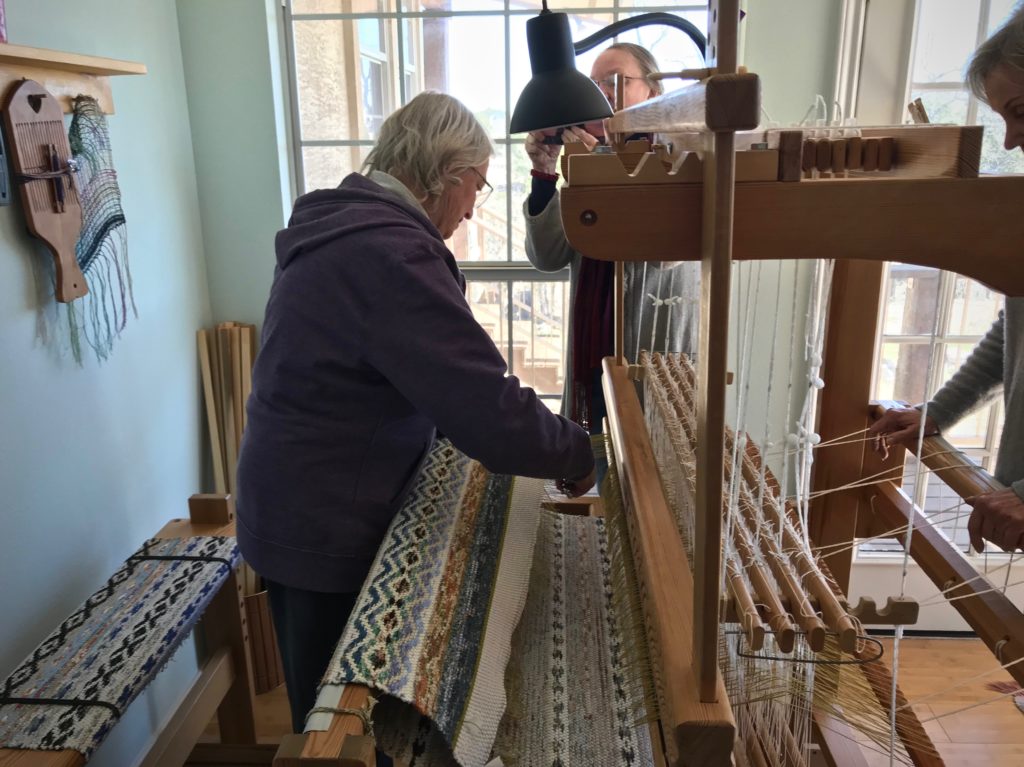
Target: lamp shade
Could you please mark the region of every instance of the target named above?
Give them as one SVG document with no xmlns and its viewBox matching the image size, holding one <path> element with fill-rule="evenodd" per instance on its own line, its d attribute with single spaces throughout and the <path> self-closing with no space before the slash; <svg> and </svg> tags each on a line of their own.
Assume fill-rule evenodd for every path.
<svg viewBox="0 0 1024 767">
<path fill-rule="evenodd" d="M 511 118 L 510 133 L 515 133 L 563 127 L 606 118 L 613 113 L 608 101 L 595 83 L 576 69 L 574 49 L 567 15 L 544 10 L 537 16 L 527 21 L 527 40 L 533 76 L 518 99 Z"/>
</svg>

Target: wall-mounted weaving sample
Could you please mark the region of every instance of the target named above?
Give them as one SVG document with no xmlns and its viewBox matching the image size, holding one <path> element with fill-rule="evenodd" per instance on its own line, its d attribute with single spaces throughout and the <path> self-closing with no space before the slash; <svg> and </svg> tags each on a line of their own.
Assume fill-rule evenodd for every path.
<svg viewBox="0 0 1024 767">
<path fill-rule="evenodd" d="M 81 363 L 81 338 L 82 334 L 99 360 L 105 360 L 111 352 L 114 341 L 125 327 L 129 311 L 137 317 L 127 252 L 126 220 L 121 203 L 121 195 L 113 162 L 109 130 L 98 101 L 88 96 L 77 96 L 73 103 L 73 117 L 69 133 L 70 146 L 77 164 L 76 182 L 82 209 L 82 230 L 76 246 L 76 261 L 89 282 L 90 294 L 77 304 L 68 306 L 71 348 L 76 360 Z"/>
<path fill-rule="evenodd" d="M 494 475 L 441 439 L 432 449 L 408 498 L 393 521 L 327 673 L 316 706 L 336 708 L 344 683 L 361 683 L 376 691 L 380 698 L 373 715 L 378 747 L 405 762 L 415 756 L 418 767 L 455 764 L 480 767 L 489 760 L 496 732 L 505 707 L 504 678 L 513 632 L 526 601 L 543 481 Z M 315 713 L 307 720 L 307 730 L 326 729 L 330 714 Z"/>
<path fill-rule="evenodd" d="M 55 630 L 0 686 L 0 748 L 79 751 L 87 760 L 138 694 L 166 664 L 196 623 L 240 557 L 234 538 L 214 537 L 150 539 L 107 582 Z"/>
</svg>

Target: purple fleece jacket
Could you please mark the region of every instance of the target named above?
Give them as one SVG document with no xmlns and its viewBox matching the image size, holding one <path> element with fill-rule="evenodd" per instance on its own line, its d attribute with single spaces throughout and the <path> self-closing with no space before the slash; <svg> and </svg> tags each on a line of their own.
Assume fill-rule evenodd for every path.
<svg viewBox="0 0 1024 767">
<path fill-rule="evenodd" d="M 550 412 L 531 390 L 506 373 L 505 361 L 473 315 L 464 295 L 465 280 L 437 230 L 420 209 L 359 174 L 351 174 L 337 189 L 313 191 L 297 200 L 289 225 L 276 238 L 277 263 L 247 407 L 247 425 L 238 464 L 237 539 L 245 559 L 263 576 L 291 587 L 324 592 L 358 591 L 387 529 L 435 436 L 435 428 L 493 472 L 548 478 L 586 476 L 594 462 L 587 433 L 571 422 Z"/>
</svg>

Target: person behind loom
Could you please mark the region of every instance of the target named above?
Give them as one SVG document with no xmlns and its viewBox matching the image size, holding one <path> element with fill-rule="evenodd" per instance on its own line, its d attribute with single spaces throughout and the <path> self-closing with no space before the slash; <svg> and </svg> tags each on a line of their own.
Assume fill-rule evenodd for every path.
<svg viewBox="0 0 1024 767">
<path fill-rule="evenodd" d="M 567 329 L 568 345 L 562 412 L 595 434 L 600 433 L 606 410 L 601 384 L 601 359 L 614 353 L 613 283 L 614 264 L 590 259 L 572 249 L 562 227 L 560 206 L 556 188 L 559 145 L 543 144 L 544 137 L 554 131 L 539 131 L 528 134 L 525 147 L 533 167 L 530 193 L 524 204 L 526 231 L 525 247 L 528 258 L 540 271 L 557 271 L 569 266 L 571 310 Z M 632 362 L 639 348 L 654 351 L 689 351 L 697 348 L 699 263 L 626 262 L 625 269 L 625 302 L 624 353 Z M 591 77 L 611 103 L 614 98 L 614 75 L 624 78 L 623 107 L 634 106 L 662 94 L 662 82 L 651 77 L 659 68 L 650 51 L 633 43 L 615 43 L 599 54 L 592 67 Z M 583 142 L 589 150 L 606 141 L 602 122 L 564 129 L 563 142 Z"/>
<path fill-rule="evenodd" d="M 243 557 L 266 582 L 283 662 L 294 730 L 301 733 L 323 675 L 387 529 L 438 432 L 492 472 L 559 480 L 570 495 L 584 494 L 594 483 L 594 459 L 587 433 L 576 424 L 550 412 L 534 392 L 506 373 L 506 363 L 485 330 L 477 323 L 464 295 L 465 279 L 444 243 L 490 191 L 486 178 L 493 147 L 483 127 L 463 104 L 446 94 L 422 93 L 386 119 L 361 174 L 348 175 L 337 188 L 314 191 L 297 199 L 288 225 L 276 238 L 277 260 L 247 407 L 248 421 L 238 462 L 237 535 Z"/>
<path fill-rule="evenodd" d="M 928 402 L 924 428 L 924 435 L 937 434 L 1002 393 L 1005 407 L 1004 422 L 994 475 L 1007 489 L 966 499 L 974 507 L 968 525 L 972 545 L 976 551 L 984 551 L 984 540 L 990 541 L 1008 552 L 1024 547 L 1024 298 L 1007 297 L 1004 309 L 986 335 L 959 369 Z M 968 68 L 967 81 L 972 91 L 1003 118 L 1006 128 L 1004 145 L 1007 150 L 1024 149 L 1024 7 L 1020 9 L 974 53 Z M 891 409 L 870 428 L 880 452 L 886 453 L 889 441 L 916 446 L 920 429 L 923 405 L 912 408 Z"/>
</svg>

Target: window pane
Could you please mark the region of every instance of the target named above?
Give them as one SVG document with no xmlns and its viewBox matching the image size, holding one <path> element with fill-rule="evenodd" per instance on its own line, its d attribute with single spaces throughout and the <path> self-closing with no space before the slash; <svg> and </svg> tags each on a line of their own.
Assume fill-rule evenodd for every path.
<svg viewBox="0 0 1024 767">
<path fill-rule="evenodd" d="M 375 116 L 367 117 L 367 111 L 380 110 L 375 114 L 387 116 L 394 108 L 392 74 L 376 52 L 369 57 L 364 56 L 353 22 L 348 20 L 294 22 L 296 69 L 301 135 L 302 140 L 327 140 L 368 139 L 374 136 L 367 127 L 380 126 Z M 369 63 L 373 59 L 379 61 L 376 69 Z M 392 22 L 380 22 L 390 29 Z"/>
<path fill-rule="evenodd" d="M 564 380 L 564 323 L 568 292 L 568 284 L 564 282 L 514 282 L 512 294 L 513 333 L 512 344 L 513 363 L 511 367 L 513 374 L 519 377 L 523 384 L 535 389 L 540 394 L 561 394 Z"/>
<path fill-rule="evenodd" d="M 989 35 L 1002 25 L 1008 18 L 1019 4 L 1020 0 L 990 0 L 989 22 L 988 33 Z"/>
<path fill-rule="evenodd" d="M 379 19 L 357 19 L 356 23 L 358 32 L 358 42 L 361 53 L 375 53 L 383 55 L 386 51 L 385 28 L 383 20 Z"/>
<path fill-rule="evenodd" d="M 925 396 L 929 357 L 931 348 L 929 343 L 917 342 L 883 342 L 875 389 L 875 397 L 882 399 L 902 400 L 910 404 L 921 402 Z"/>
<path fill-rule="evenodd" d="M 489 282 L 472 280 L 467 282 L 467 299 L 476 319 L 487 332 L 508 364 L 508 344 L 507 302 L 508 292 L 506 282 Z"/>
<path fill-rule="evenodd" d="M 980 0 L 921 0 L 913 68 L 913 82 L 931 83 L 944 82 L 962 82 L 963 70 L 975 47 L 980 9 Z"/>
<path fill-rule="evenodd" d="M 393 0 L 292 0 L 292 14 L 366 13 L 392 12 L 396 10 Z"/>
<path fill-rule="evenodd" d="M 516 142 L 511 145 L 512 172 L 511 177 L 512 210 L 513 234 L 511 260 L 516 261 L 528 261 L 525 249 L 525 220 L 523 210 L 524 202 L 527 198 L 532 185 L 530 174 L 532 164 L 526 153 L 524 143 Z"/>
<path fill-rule="evenodd" d="M 969 101 L 970 97 L 966 90 L 952 91 L 927 90 L 913 89 L 911 93 L 911 101 L 917 98 L 921 98 L 931 123 L 945 123 L 962 125 L 967 123 Z"/>
<path fill-rule="evenodd" d="M 635 43 L 648 49 L 654 55 L 660 71 L 677 71 L 704 66 L 703 59 L 697 46 L 685 32 L 665 26 L 647 26 L 618 35 L 617 41 Z M 703 10 L 678 13 L 674 14 L 691 22 L 702 32 L 707 32 L 707 12 Z M 663 81 L 666 93 L 689 84 L 681 79 L 667 79 Z M 639 14 L 627 14 L 627 17 Z"/>
<path fill-rule="evenodd" d="M 350 173 L 358 171 L 370 148 L 366 146 L 352 147 L 308 147 L 302 149 L 304 181 L 304 191 L 309 192 L 317 189 L 334 188 Z"/>
<path fill-rule="evenodd" d="M 958 448 L 968 448 L 985 449 L 987 437 L 992 410 L 992 405 L 970 414 L 954 425 L 947 428 L 943 436 Z"/>
<path fill-rule="evenodd" d="M 488 198 L 484 206 L 475 210 L 472 219 L 462 222 L 446 244 L 459 261 L 507 261 L 508 244 L 507 225 L 507 217 L 505 203 L 505 158 L 503 148 L 499 147 L 498 153 L 491 158 L 487 176 L 495 190 Z"/>
<path fill-rule="evenodd" d="M 448 20 L 446 55 L 442 59 L 449 85 L 449 92 L 466 104 L 494 138 L 502 138 L 506 136 L 505 77 L 505 34 L 504 19 L 500 16 L 488 17 L 459 17 Z M 425 51 L 425 70 L 431 71 L 431 51 Z M 435 55 L 446 48 L 435 48 Z"/>
<path fill-rule="evenodd" d="M 932 335 L 939 291 L 940 272 L 935 269 L 912 265 L 893 263 L 890 267 L 883 301 L 884 307 L 883 334 L 888 335 Z"/>
<path fill-rule="evenodd" d="M 428 10 L 477 11 L 482 10 L 500 12 L 504 10 L 504 0 L 402 0 L 403 11 L 412 12 Z"/>
<path fill-rule="evenodd" d="M 970 279 L 960 276 L 955 276 L 953 301 L 950 310 L 948 334 L 954 336 L 961 335 L 982 336 L 988 331 L 1003 305 L 1003 297 L 996 292 Z"/>
<path fill-rule="evenodd" d="M 981 162 L 981 168 L 982 173 L 1003 174 L 1017 174 L 1024 173 L 1024 153 L 1016 149 L 1008 152 L 1003 145 L 1006 127 L 1003 119 L 984 103 L 978 103 L 978 120 L 984 127 L 984 133 Z"/>
</svg>

